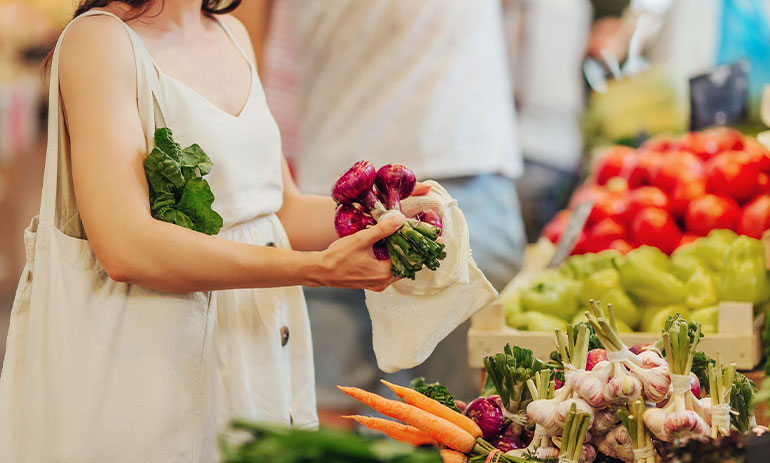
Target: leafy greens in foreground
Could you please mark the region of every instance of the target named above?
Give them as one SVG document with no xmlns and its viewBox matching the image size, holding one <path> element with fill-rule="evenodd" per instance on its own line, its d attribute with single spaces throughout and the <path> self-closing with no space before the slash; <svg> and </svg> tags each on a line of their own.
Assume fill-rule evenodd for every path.
<svg viewBox="0 0 770 463">
<path fill-rule="evenodd" d="M 150 190 L 149 196 L 152 216 L 157 219 L 210 235 L 217 235 L 223 224 L 223 218 L 211 208 L 214 198 L 208 183 L 203 177 L 210 172 L 213 165 L 206 153 L 196 143 L 184 149 L 173 140 L 172 130 L 166 128 L 160 128 L 154 133 L 155 147 L 145 160 L 144 167 Z"/>
<path fill-rule="evenodd" d="M 232 430 L 245 433 L 245 436 L 220 436 L 219 444 L 223 463 L 308 463 L 313 462 L 336 463 L 375 463 L 379 462 L 400 463 L 441 463 L 441 458 L 437 448 L 416 448 L 391 440 L 361 436 L 336 430 L 323 429 L 316 431 L 254 423 L 242 420 L 234 420 L 231 424 Z"/>
<path fill-rule="evenodd" d="M 453 396 L 446 387 L 437 382 L 429 384 L 426 383 L 424 377 L 417 377 L 412 380 L 409 387 L 426 396 L 435 400 L 460 414 L 461 410 L 455 405 L 455 400 Z"/>
</svg>

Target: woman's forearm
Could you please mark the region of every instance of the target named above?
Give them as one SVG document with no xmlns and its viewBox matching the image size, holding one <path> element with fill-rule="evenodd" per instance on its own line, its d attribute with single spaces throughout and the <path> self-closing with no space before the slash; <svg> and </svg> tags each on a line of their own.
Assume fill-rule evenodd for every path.
<svg viewBox="0 0 770 463">
<path fill-rule="evenodd" d="M 336 205 L 330 197 L 297 194 L 284 197 L 284 204 L 278 215 L 287 233 L 293 249 L 304 251 L 316 251 L 326 249 L 338 236 L 334 228 L 334 216 Z"/>
<path fill-rule="evenodd" d="M 152 219 L 128 225 L 132 230 L 121 230 L 116 239 L 111 240 L 112 249 L 97 254 L 108 275 L 115 280 L 136 284 L 165 292 L 185 292 L 242 288 L 259 288 L 301 285 L 314 286 L 324 284 L 315 277 L 325 274 L 325 262 L 321 253 L 303 252 L 234 242 L 196 232 Z"/>
</svg>

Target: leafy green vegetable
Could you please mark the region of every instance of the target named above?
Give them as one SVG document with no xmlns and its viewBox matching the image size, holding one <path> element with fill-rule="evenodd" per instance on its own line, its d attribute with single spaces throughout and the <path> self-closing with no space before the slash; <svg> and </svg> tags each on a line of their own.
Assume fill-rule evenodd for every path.
<svg viewBox="0 0 770 463">
<path fill-rule="evenodd" d="M 357 435 L 336 430 L 323 429 L 318 431 L 311 431 L 288 427 L 254 423 L 243 420 L 232 420 L 231 425 L 232 431 L 248 433 L 246 436 L 220 436 L 219 443 L 223 463 L 308 463 L 313 462 L 336 463 L 375 463 L 379 462 L 396 463 L 438 463 L 442 461 L 437 448 L 416 448 L 388 439 L 383 439 Z"/>
<path fill-rule="evenodd" d="M 526 381 L 534 376 L 536 372 L 549 368 L 548 365 L 536 358 L 531 350 L 517 346 L 511 348 L 510 344 L 506 344 L 504 352 L 484 358 L 484 362 L 487 378 L 483 394 L 490 395 L 495 392 L 500 396 L 503 406 L 513 414 L 526 409 L 527 404 L 533 400 L 526 385 Z"/>
<path fill-rule="evenodd" d="M 160 128 L 154 133 L 155 147 L 145 160 L 144 167 L 150 190 L 150 204 L 153 218 L 211 235 L 217 234 L 223 225 L 223 218 L 211 208 L 214 198 L 208 183 L 202 176 L 208 174 L 214 164 L 197 143 L 183 149 L 173 139 L 172 131 L 167 128 Z"/>
<path fill-rule="evenodd" d="M 738 413 L 730 416 L 732 426 L 741 432 L 747 432 L 755 425 L 753 400 L 757 390 L 753 382 L 741 373 L 736 371 L 731 390 L 730 401 L 731 408 Z"/>
<path fill-rule="evenodd" d="M 435 400 L 453 410 L 458 412 L 461 412 L 455 403 L 455 399 L 446 387 L 437 382 L 429 384 L 426 383 L 424 377 L 417 377 L 412 380 L 409 387 L 426 396 Z"/>
</svg>

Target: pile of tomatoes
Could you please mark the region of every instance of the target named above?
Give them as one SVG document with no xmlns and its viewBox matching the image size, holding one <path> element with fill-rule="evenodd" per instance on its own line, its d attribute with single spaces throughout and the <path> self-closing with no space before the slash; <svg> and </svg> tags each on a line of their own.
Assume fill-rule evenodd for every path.
<svg viewBox="0 0 770 463">
<path fill-rule="evenodd" d="M 591 178 L 575 192 L 567 209 L 559 212 L 543 231 L 543 235 L 554 242 L 558 241 L 575 206 L 590 199 L 595 203 L 573 252 L 577 254 L 613 249 L 625 252 L 641 245 L 652 245 L 669 254 L 679 246 L 706 234 L 713 229 L 727 229 L 756 238 L 770 227 L 770 152 L 755 140 L 733 129 L 720 127 L 686 134 L 680 137 L 662 136 L 648 140 L 638 149 L 619 146 L 608 148 L 595 164 Z"/>
</svg>

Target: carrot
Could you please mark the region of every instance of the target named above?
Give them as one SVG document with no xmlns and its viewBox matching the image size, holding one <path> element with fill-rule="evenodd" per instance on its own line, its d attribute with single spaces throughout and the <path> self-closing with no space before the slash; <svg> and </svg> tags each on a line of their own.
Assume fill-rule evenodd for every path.
<svg viewBox="0 0 770 463">
<path fill-rule="evenodd" d="M 444 463 L 467 463 L 468 459 L 466 455 L 462 453 L 449 449 L 440 449 L 440 455 Z"/>
<path fill-rule="evenodd" d="M 380 396 L 358 388 L 337 386 L 340 390 L 385 415 L 402 421 L 421 430 L 433 439 L 446 446 L 464 453 L 470 452 L 475 444 L 475 438 L 460 427 L 442 418 L 436 416 L 419 408 L 402 402 L 386 399 Z"/>
<path fill-rule="evenodd" d="M 397 385 L 381 379 L 381 382 L 391 389 L 393 392 L 407 403 L 415 406 L 453 423 L 468 432 L 475 438 L 482 437 L 482 431 L 478 425 L 472 420 L 466 416 L 453 410 L 437 401 L 413 389 Z"/>
<path fill-rule="evenodd" d="M 351 419 L 370 429 L 378 431 L 397 441 L 416 446 L 427 445 L 437 445 L 437 442 L 419 429 L 412 426 L 397 422 L 379 418 L 354 415 L 352 416 L 343 416 L 342 418 Z"/>
</svg>

